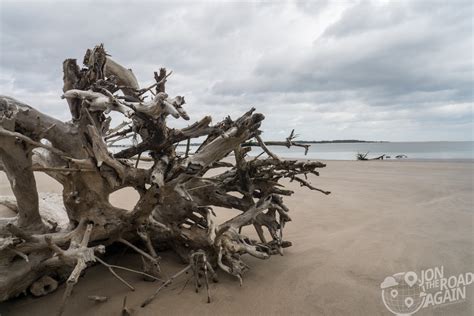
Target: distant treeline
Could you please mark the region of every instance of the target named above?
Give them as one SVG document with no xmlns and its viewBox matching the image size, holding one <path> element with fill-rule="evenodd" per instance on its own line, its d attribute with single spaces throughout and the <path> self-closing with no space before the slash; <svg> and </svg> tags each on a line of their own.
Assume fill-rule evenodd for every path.
<svg viewBox="0 0 474 316">
<path fill-rule="evenodd" d="M 357 140 L 350 139 L 346 140 L 331 140 L 313 141 L 298 141 L 296 142 L 303 143 L 385 143 L 388 141 L 375 141 Z"/>
</svg>

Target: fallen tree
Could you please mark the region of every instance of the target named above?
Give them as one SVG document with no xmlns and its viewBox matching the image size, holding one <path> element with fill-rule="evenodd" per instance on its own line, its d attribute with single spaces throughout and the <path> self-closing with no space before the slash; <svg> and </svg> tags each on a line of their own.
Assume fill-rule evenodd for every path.
<svg viewBox="0 0 474 316">
<path fill-rule="evenodd" d="M 63 66 L 64 78 L 63 97 L 68 103 L 72 118 L 70 122 L 62 122 L 10 97 L 0 96 L 0 167 L 6 174 L 16 198 L 0 198 L 0 204 L 17 213 L 17 217 L 0 219 L 0 301 L 7 300 L 27 291 L 39 296 L 55 290 L 59 282 L 67 282 L 62 305 L 58 308 L 61 315 L 68 298 L 83 271 L 92 264 L 104 264 L 126 287 L 134 288 L 116 272 L 122 269 L 138 273 L 152 279 L 159 279 L 159 259 L 157 252 L 163 249 L 172 249 L 189 263 L 188 269 L 193 271 L 197 287 L 202 277 L 207 281 L 208 272 L 215 280 L 218 269 L 235 276 L 242 282 L 242 275 L 248 268 L 242 259 L 245 253 L 263 260 L 274 254 L 283 254 L 283 249 L 292 244 L 284 239 L 284 224 L 291 220 L 282 197 L 294 194 L 278 183 L 284 178 L 296 181 L 303 186 L 329 194 L 312 186 L 306 179 L 307 174 L 319 175 L 317 169 L 326 166 L 319 162 L 285 161 L 273 154 L 261 138 L 259 127 L 265 117 L 252 109 L 235 120 L 228 117 L 212 126 L 210 115 L 180 130 L 167 127 L 167 117 L 190 120 L 184 108 L 185 101 L 183 96 L 170 97 L 165 91 L 165 84 L 170 74 L 164 68 L 155 73 L 155 84 L 141 89 L 133 72 L 109 58 L 102 44 L 86 51 L 82 69 L 73 58 L 65 60 Z M 119 243 L 136 251 L 143 258 L 143 271 L 138 271 L 108 264 L 104 255 L 108 245 Z M 39 199 L 33 171 L 45 172 L 63 186 L 62 196 L 48 195 Z M 109 194 L 126 187 L 132 187 L 139 193 L 139 200 L 132 209 L 118 208 L 109 202 Z M 235 209 L 236 216 L 220 225 L 216 224 L 213 206 Z M 131 138 L 140 139 L 135 144 L 113 154 L 107 146 L 117 141 Z M 255 227 L 259 240 L 254 240 L 240 233 L 243 226 Z M 260 146 L 269 158 L 247 156 L 251 146 Z M 125 121 L 112 128 L 110 114 L 113 110 L 124 116 Z M 206 137 L 194 154 L 189 153 L 190 139 Z M 282 145 L 308 147 L 294 142 L 293 132 Z M 188 145 L 185 154 L 176 152 L 177 144 L 187 141 Z M 211 176 L 209 170 L 225 166 L 225 170 Z M 152 162 L 140 166 L 139 162 L 143 154 Z"/>
<path fill-rule="evenodd" d="M 383 159 L 387 156 L 385 154 L 372 158 L 367 158 L 369 152 L 368 152 L 364 154 L 362 153 L 357 153 L 356 155 L 356 159 L 359 160 L 363 161 L 372 160 L 385 160 Z"/>
</svg>

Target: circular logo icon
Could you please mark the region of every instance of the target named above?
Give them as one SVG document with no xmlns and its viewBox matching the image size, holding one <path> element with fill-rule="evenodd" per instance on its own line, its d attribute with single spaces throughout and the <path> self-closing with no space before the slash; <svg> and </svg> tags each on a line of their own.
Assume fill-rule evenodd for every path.
<svg viewBox="0 0 474 316">
<path fill-rule="evenodd" d="M 419 285 L 416 273 L 412 272 L 403 273 L 403 272 L 386 277 L 381 285 L 382 293 L 382 299 L 385 306 L 389 311 L 396 315 L 403 316 L 407 316 L 412 315 L 422 308 L 425 298 L 425 294 L 421 286 Z"/>
</svg>

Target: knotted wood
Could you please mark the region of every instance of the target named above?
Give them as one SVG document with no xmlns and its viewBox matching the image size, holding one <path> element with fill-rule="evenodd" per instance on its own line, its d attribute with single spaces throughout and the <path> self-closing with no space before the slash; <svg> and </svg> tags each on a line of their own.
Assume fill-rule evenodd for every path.
<svg viewBox="0 0 474 316">
<path fill-rule="evenodd" d="M 49 293 L 47 285 L 66 281 L 68 285 L 59 314 L 63 311 L 73 286 L 80 281 L 80 273 L 92 264 L 103 263 L 119 281 L 131 289 L 132 285 L 117 274 L 116 268 L 139 273 L 151 279 L 159 279 L 159 251 L 165 248 L 173 250 L 190 263 L 197 283 L 209 270 L 215 279 L 215 269 L 234 275 L 241 283 L 243 274 L 248 268 L 243 259 L 246 254 L 265 260 L 275 254 L 283 254 L 283 248 L 292 245 L 285 238 L 284 227 L 291 219 L 282 197 L 293 194 L 278 183 L 285 177 L 313 190 L 318 190 L 305 177 L 310 174 L 318 176 L 317 169 L 326 166 L 318 162 L 285 161 L 274 155 L 266 145 L 305 146 L 293 141 L 293 130 L 285 142 L 265 142 L 260 136 L 260 128 L 265 117 L 252 108 L 237 119 L 228 118 L 213 124 L 209 115 L 182 129 L 168 128 L 167 121 L 175 119 L 191 119 L 184 108 L 185 102 L 182 96 L 169 97 L 165 90 L 165 83 L 170 74 L 164 68 L 155 73 L 156 84 L 141 89 L 132 71 L 111 59 L 101 44 L 87 51 L 82 69 L 73 58 L 63 62 L 64 78 L 63 95 L 71 113 L 71 122 L 61 122 L 11 97 L 0 96 L 0 169 L 6 172 L 16 199 L 0 198 L 0 202 L 17 212 L 17 217 L 0 220 L 0 302 L 17 296 L 29 289 L 36 295 Z M 33 171 L 45 172 L 63 185 L 62 202 L 51 198 L 47 218 L 42 217 Z M 144 271 L 137 271 L 105 263 L 106 247 L 114 243 L 131 248 L 144 259 Z M 115 207 L 109 201 L 110 194 L 125 187 L 133 188 L 139 193 L 139 200 L 131 210 Z M 233 209 L 236 216 L 222 224 L 216 224 L 214 206 Z M 129 144 L 127 148 L 113 154 L 108 144 L 119 139 Z M 249 146 L 260 146 L 269 157 L 249 157 Z M 240 232 L 243 226 L 254 227 L 260 240 L 254 240 Z M 205 137 L 197 152 L 190 153 L 189 144 L 198 137 Z M 112 110 L 123 116 L 123 121 L 116 125 L 109 115 Z M 226 167 L 221 172 L 209 177 L 207 171 L 219 167 Z M 180 153 L 177 145 L 184 140 L 188 145 L 185 153 Z M 130 159 L 146 157 L 149 163 L 143 165 Z M 237 197 L 231 192 L 239 192 L 243 197 Z M 58 215 L 55 222 L 51 209 Z"/>
</svg>

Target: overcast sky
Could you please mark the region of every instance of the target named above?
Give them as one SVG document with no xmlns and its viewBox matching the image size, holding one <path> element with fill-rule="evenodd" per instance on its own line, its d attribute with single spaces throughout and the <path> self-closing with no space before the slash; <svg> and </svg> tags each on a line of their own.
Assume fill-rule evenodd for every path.
<svg viewBox="0 0 474 316">
<path fill-rule="evenodd" d="M 163 66 L 174 71 L 167 84 L 167 92 L 171 95 L 184 95 L 187 102 L 185 106 L 193 122 L 210 113 L 216 123 L 228 114 L 235 118 L 253 106 L 266 115 L 262 129 L 266 140 L 284 139 L 294 127 L 302 140 L 353 139 L 404 141 L 443 140 L 473 140 L 473 6 L 471 1 L 314 1 L 253 3 L 241 1 L 221 3 L 195 2 L 95 1 L 32 2 L 0 0 L 0 92 L 24 101 L 55 117 L 69 119 L 66 101 L 59 99 L 62 92 L 62 63 L 65 58 L 77 58 L 80 62 L 86 49 L 102 42 L 115 60 L 133 69 L 142 87 L 153 82 L 153 72 Z M 184 126 L 190 122 L 172 122 L 177 126 Z"/>
</svg>

